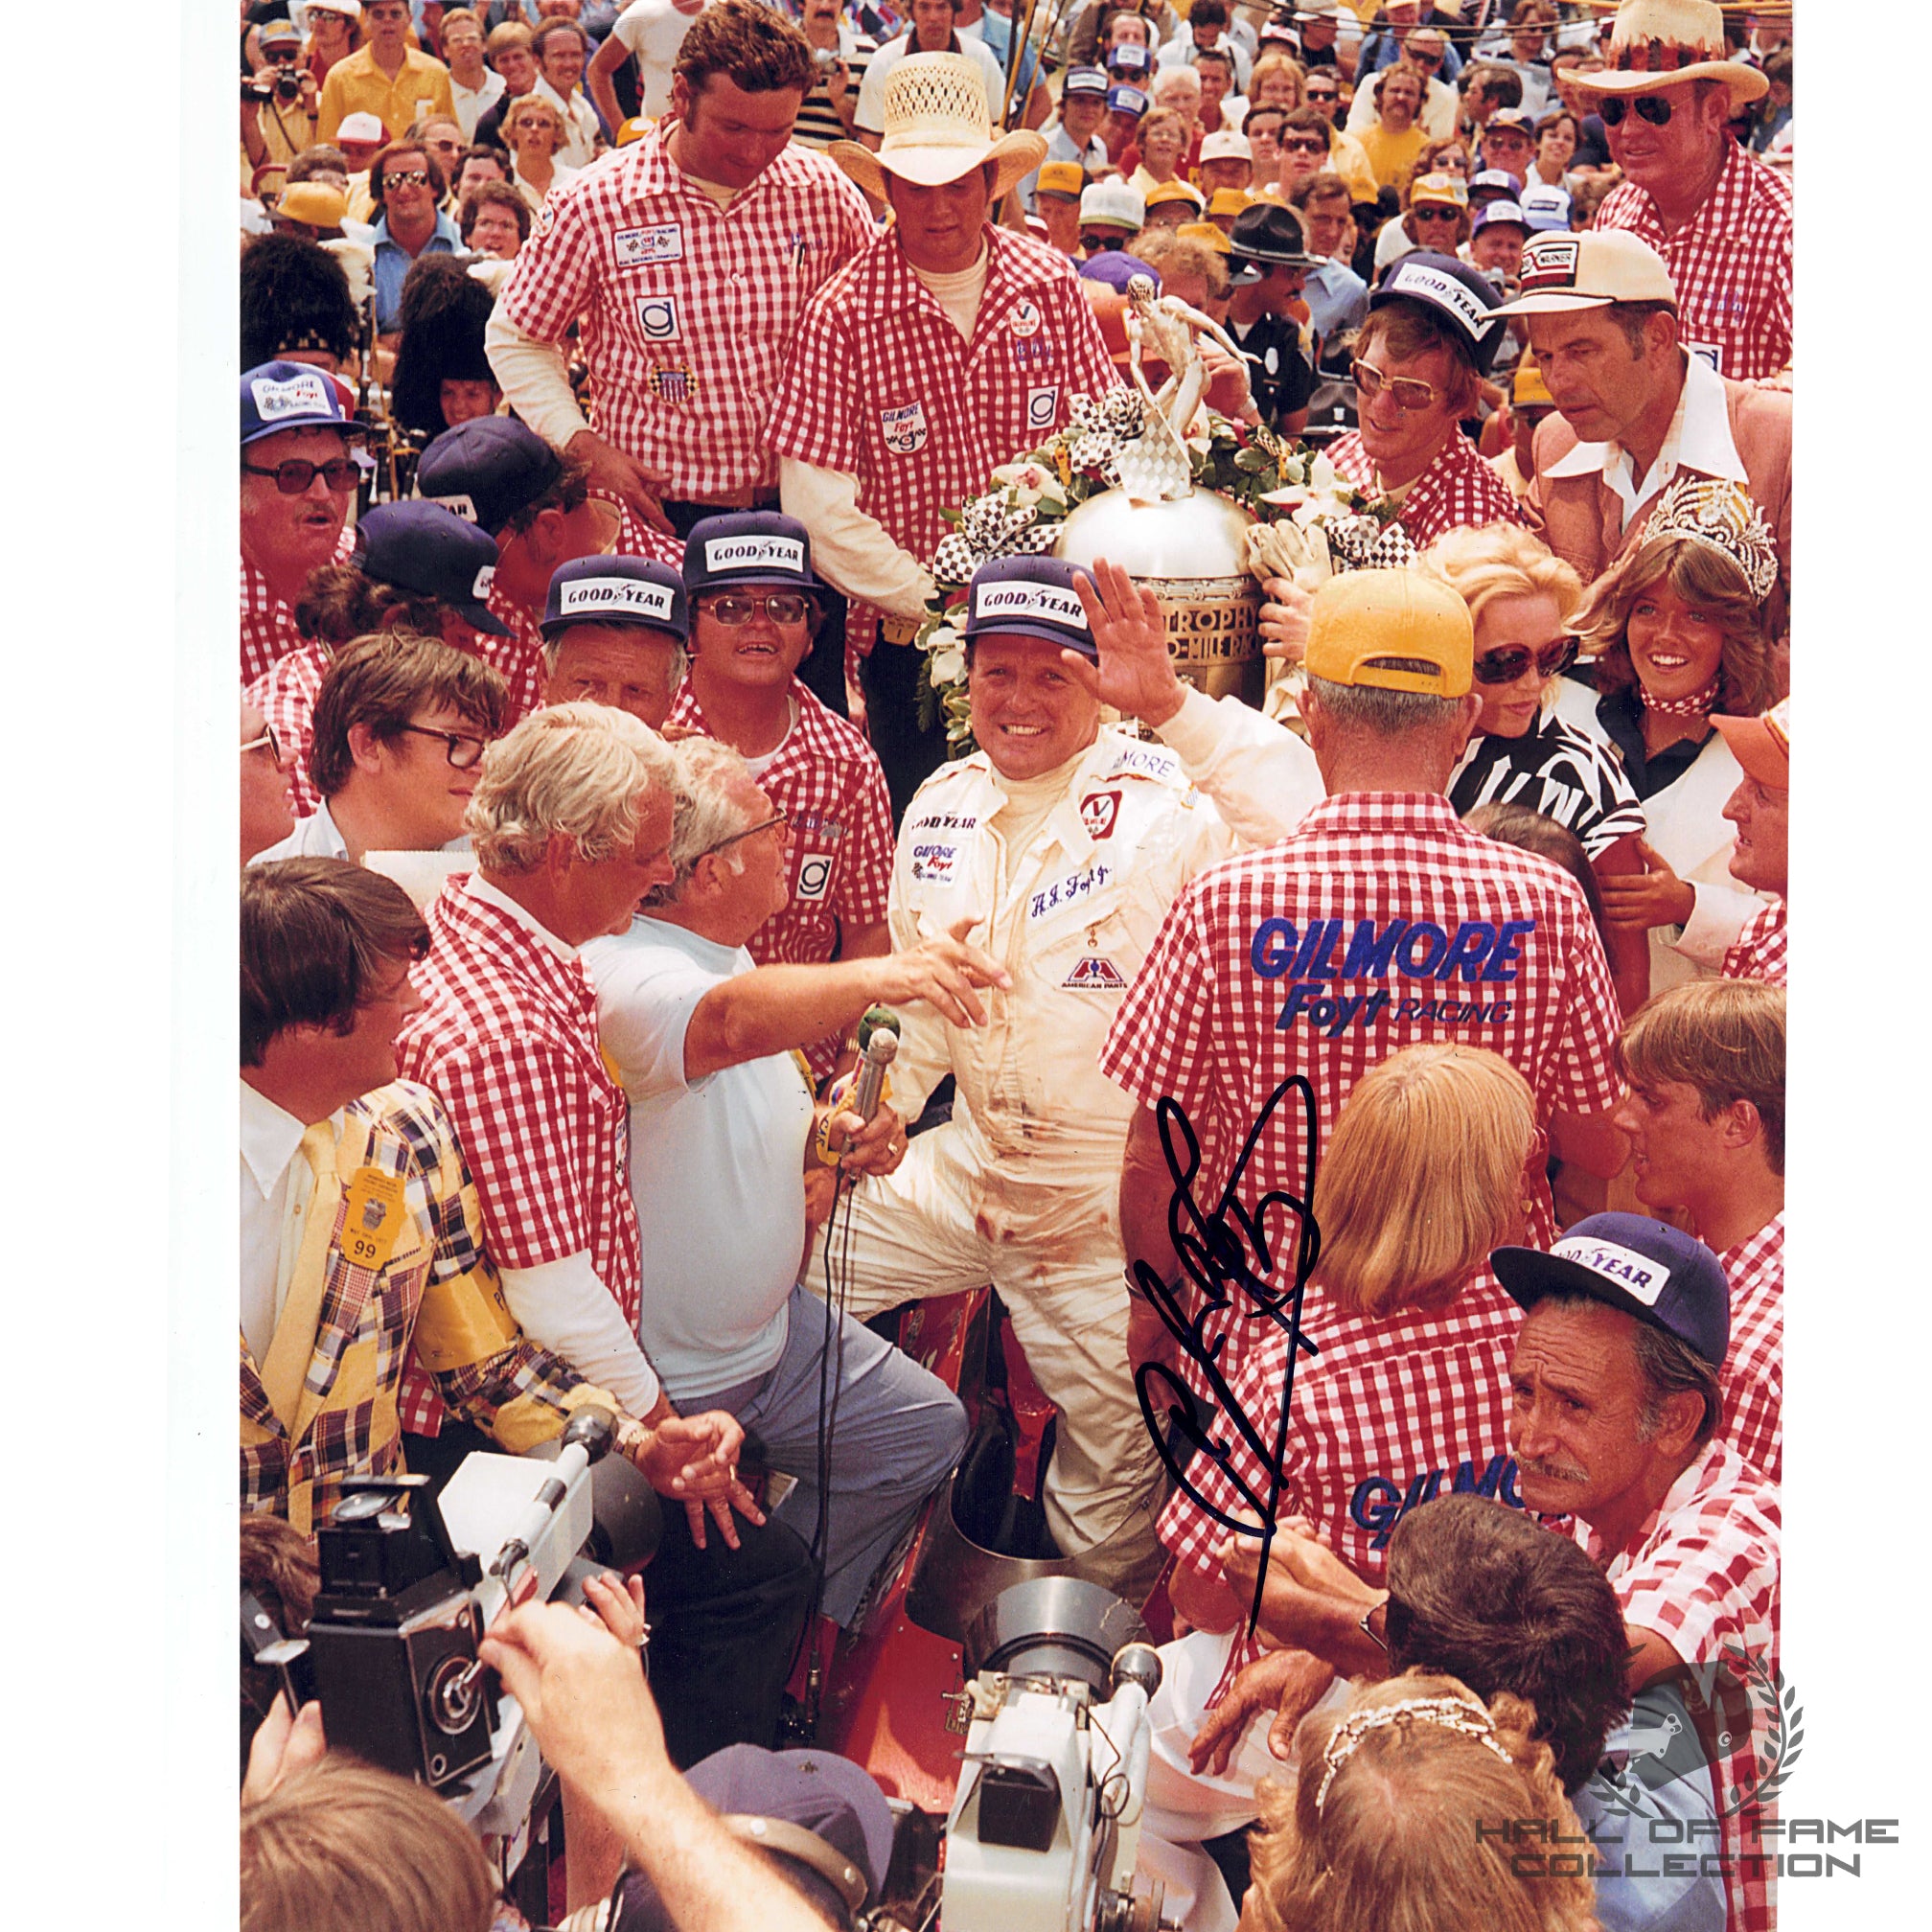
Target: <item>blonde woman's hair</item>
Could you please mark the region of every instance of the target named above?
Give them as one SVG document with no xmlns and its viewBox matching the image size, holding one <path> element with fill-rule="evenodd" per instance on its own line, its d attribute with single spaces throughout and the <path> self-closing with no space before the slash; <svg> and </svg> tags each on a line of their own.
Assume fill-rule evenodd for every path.
<svg viewBox="0 0 1932 1932">
<path fill-rule="evenodd" d="M 1254 61 L 1251 71 L 1247 97 L 1253 104 L 1262 100 L 1262 91 L 1268 82 L 1284 77 L 1291 82 L 1294 99 L 1277 104 L 1291 110 L 1304 104 L 1305 74 L 1300 64 L 1285 53 L 1270 52 Z"/>
<path fill-rule="evenodd" d="M 1521 1074 L 1489 1049 L 1430 1042 L 1403 1048 L 1360 1079 L 1341 1110 L 1317 1178 L 1314 1204 L 1322 1238 L 1313 1279 L 1338 1303 L 1357 1313 L 1379 1319 L 1403 1308 L 1440 1305 L 1515 1231 L 1522 1208 L 1524 1168 L 1537 1133 L 1533 1093 Z"/>
<path fill-rule="evenodd" d="M 1445 535 L 1424 552 L 1423 564 L 1449 584 L 1463 600 L 1479 631 L 1484 608 L 1494 600 L 1546 595 L 1555 602 L 1559 626 L 1567 627 L 1585 594 L 1579 574 L 1532 535 L 1518 525 L 1499 523 L 1480 528 L 1460 528 Z"/>
<path fill-rule="evenodd" d="M 1315 1712 L 1297 1732 L 1298 1779 L 1295 1792 L 1265 1777 L 1257 1788 L 1258 1828 L 1250 1842 L 1254 1882 L 1247 1905 L 1267 1932 L 1598 1932 L 1590 1847 L 1554 1774 L 1552 1749 L 1533 1739 L 1535 1710 L 1522 1699 L 1501 1691 L 1485 1707 L 1459 1679 L 1415 1670 L 1358 1691 L 1346 1714 Z M 1414 1712 L 1364 1734 L 1331 1779 L 1322 1754 L 1350 1715 L 1421 1699 L 1453 1699 L 1469 1707 L 1469 1723 L 1488 1734 L 1475 1736 Z M 1326 1777 L 1327 1790 L 1318 1810 L 1316 1795 Z"/>
<path fill-rule="evenodd" d="M 241 1813 L 241 1932 L 489 1932 L 500 1888 L 475 1836 L 442 1799 L 416 1783 L 334 1752 Z"/>
<path fill-rule="evenodd" d="M 500 126 L 506 141 L 518 123 L 528 118 L 534 112 L 540 113 L 550 121 L 561 140 L 567 138 L 570 129 L 564 115 L 550 100 L 533 91 L 508 104 L 501 119 Z"/>
<path fill-rule="evenodd" d="M 678 773 L 669 748 L 657 735 L 628 712 L 592 702 L 578 702 L 536 711 L 488 749 L 479 768 L 479 782 L 465 817 L 481 868 L 510 874 L 532 873 L 541 864 L 551 837 L 569 838 L 584 863 L 602 862 L 632 845 L 638 833 L 640 797 L 654 788 L 676 794 Z"/>
</svg>

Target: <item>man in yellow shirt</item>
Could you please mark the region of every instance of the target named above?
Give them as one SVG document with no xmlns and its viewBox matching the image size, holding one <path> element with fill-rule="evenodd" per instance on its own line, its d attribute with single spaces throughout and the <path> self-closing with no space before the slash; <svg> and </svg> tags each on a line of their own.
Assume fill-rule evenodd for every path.
<svg viewBox="0 0 1932 1932">
<path fill-rule="evenodd" d="M 1381 73 L 1377 96 L 1376 121 L 1357 135 L 1378 186 L 1394 188 L 1399 192 L 1413 171 L 1426 139 L 1419 118 L 1425 76 L 1405 61 L 1398 61 Z"/>
<path fill-rule="evenodd" d="M 406 45 L 411 19 L 408 0 L 371 0 L 363 11 L 370 36 L 367 45 L 332 66 L 322 88 L 317 132 L 320 142 L 333 142 L 345 116 L 363 110 L 377 115 L 391 139 L 401 138 L 419 118 L 454 115 L 448 70 L 444 63 Z"/>
</svg>

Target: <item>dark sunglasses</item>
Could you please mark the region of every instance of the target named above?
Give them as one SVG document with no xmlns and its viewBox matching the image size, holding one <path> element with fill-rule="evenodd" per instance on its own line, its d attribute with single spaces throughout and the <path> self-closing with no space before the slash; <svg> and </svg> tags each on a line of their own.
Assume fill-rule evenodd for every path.
<svg viewBox="0 0 1932 1932">
<path fill-rule="evenodd" d="M 1640 119 L 1657 127 L 1668 125 L 1673 114 L 1673 104 L 1667 96 L 1645 94 L 1633 97 L 1606 95 L 1598 102 L 1598 110 L 1606 126 L 1615 127 L 1622 123 L 1627 113 L 1633 106 Z"/>
<path fill-rule="evenodd" d="M 1281 151 L 1287 153 L 1299 153 L 1322 154 L 1328 152 L 1328 143 L 1319 138 L 1284 139 L 1279 144 Z"/>
<path fill-rule="evenodd" d="M 423 171 L 403 171 L 385 173 L 383 177 L 384 189 L 399 185 L 427 186 L 431 183 L 429 174 Z"/>
<path fill-rule="evenodd" d="M 1410 212 L 1413 218 L 1422 221 L 1436 221 L 1454 222 L 1460 219 L 1463 211 L 1453 206 L 1437 203 L 1415 204 Z"/>
<path fill-rule="evenodd" d="M 1533 661 L 1540 677 L 1547 678 L 1556 677 L 1576 659 L 1577 647 L 1576 639 L 1565 637 L 1542 646 L 1533 652 L 1526 645 L 1504 646 L 1477 656 L 1472 670 L 1477 682 L 1491 685 L 1505 685 L 1518 680 Z"/>
<path fill-rule="evenodd" d="M 331 493 L 343 494 L 355 486 L 359 474 L 356 465 L 347 457 L 339 457 L 319 465 L 301 459 L 288 459 L 272 469 L 242 464 L 243 473 L 275 477 L 279 494 L 301 494 L 308 491 L 319 472 Z"/>
</svg>

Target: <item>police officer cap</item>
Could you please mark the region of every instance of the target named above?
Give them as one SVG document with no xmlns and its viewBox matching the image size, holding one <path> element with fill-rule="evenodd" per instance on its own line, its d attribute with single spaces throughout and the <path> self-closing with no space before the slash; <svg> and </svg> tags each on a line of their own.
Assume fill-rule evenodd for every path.
<svg viewBox="0 0 1932 1932">
<path fill-rule="evenodd" d="M 550 640 L 571 626 L 583 623 L 626 625 L 661 631 L 684 643 L 689 633 L 687 604 L 682 578 L 667 564 L 641 558 L 619 555 L 599 555 L 573 561 L 561 566 L 550 579 L 540 632 Z"/>
<path fill-rule="evenodd" d="M 683 563 L 683 581 L 688 593 L 742 586 L 789 587 L 810 592 L 821 587 L 812 571 L 809 534 L 802 523 L 778 512 L 734 512 L 702 519 L 693 526 L 687 539 Z"/>
<path fill-rule="evenodd" d="M 990 635 L 1031 637 L 1072 650 L 1097 663 L 1099 654 L 1075 586 L 1076 566 L 1058 558 L 1034 556 L 998 559 L 978 567 L 969 584 L 965 636 L 968 642 Z"/>
</svg>

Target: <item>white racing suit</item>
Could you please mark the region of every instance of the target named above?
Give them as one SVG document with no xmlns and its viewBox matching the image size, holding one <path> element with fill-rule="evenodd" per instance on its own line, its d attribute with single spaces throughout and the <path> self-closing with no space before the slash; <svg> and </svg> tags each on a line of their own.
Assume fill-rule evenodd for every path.
<svg viewBox="0 0 1932 1932">
<path fill-rule="evenodd" d="M 1098 1048 L 1174 900 L 1193 875 L 1246 843 L 1280 838 L 1322 793 L 1311 752 L 1255 711 L 1193 695 L 1162 735 L 1189 756 L 1104 725 L 1020 859 L 1008 869 L 996 816 L 1007 797 L 984 751 L 940 769 L 908 806 L 895 854 L 889 917 L 895 950 L 975 921 L 966 936 L 1012 973 L 1011 991 L 982 990 L 986 1026 L 955 1029 L 924 1005 L 908 1010 L 891 1077 L 891 1102 L 909 1121 L 944 1073 L 956 1076 L 952 1122 L 915 1138 L 895 1175 L 862 1181 L 853 1201 L 847 1310 L 862 1319 L 907 1301 L 995 1284 L 1035 1377 L 1061 1415 L 1043 1499 L 1050 1532 L 1069 1555 L 1097 1550 L 1096 1579 L 1139 1601 L 1160 1569 L 1154 1521 L 1164 1493 L 1157 1455 L 1141 1418 L 1126 1357 L 1127 1300 L 1117 1198 L 1126 1132 L 1136 1102 L 1098 1071 Z M 825 1293 L 823 1244 L 817 1244 L 809 1286 Z"/>
</svg>

